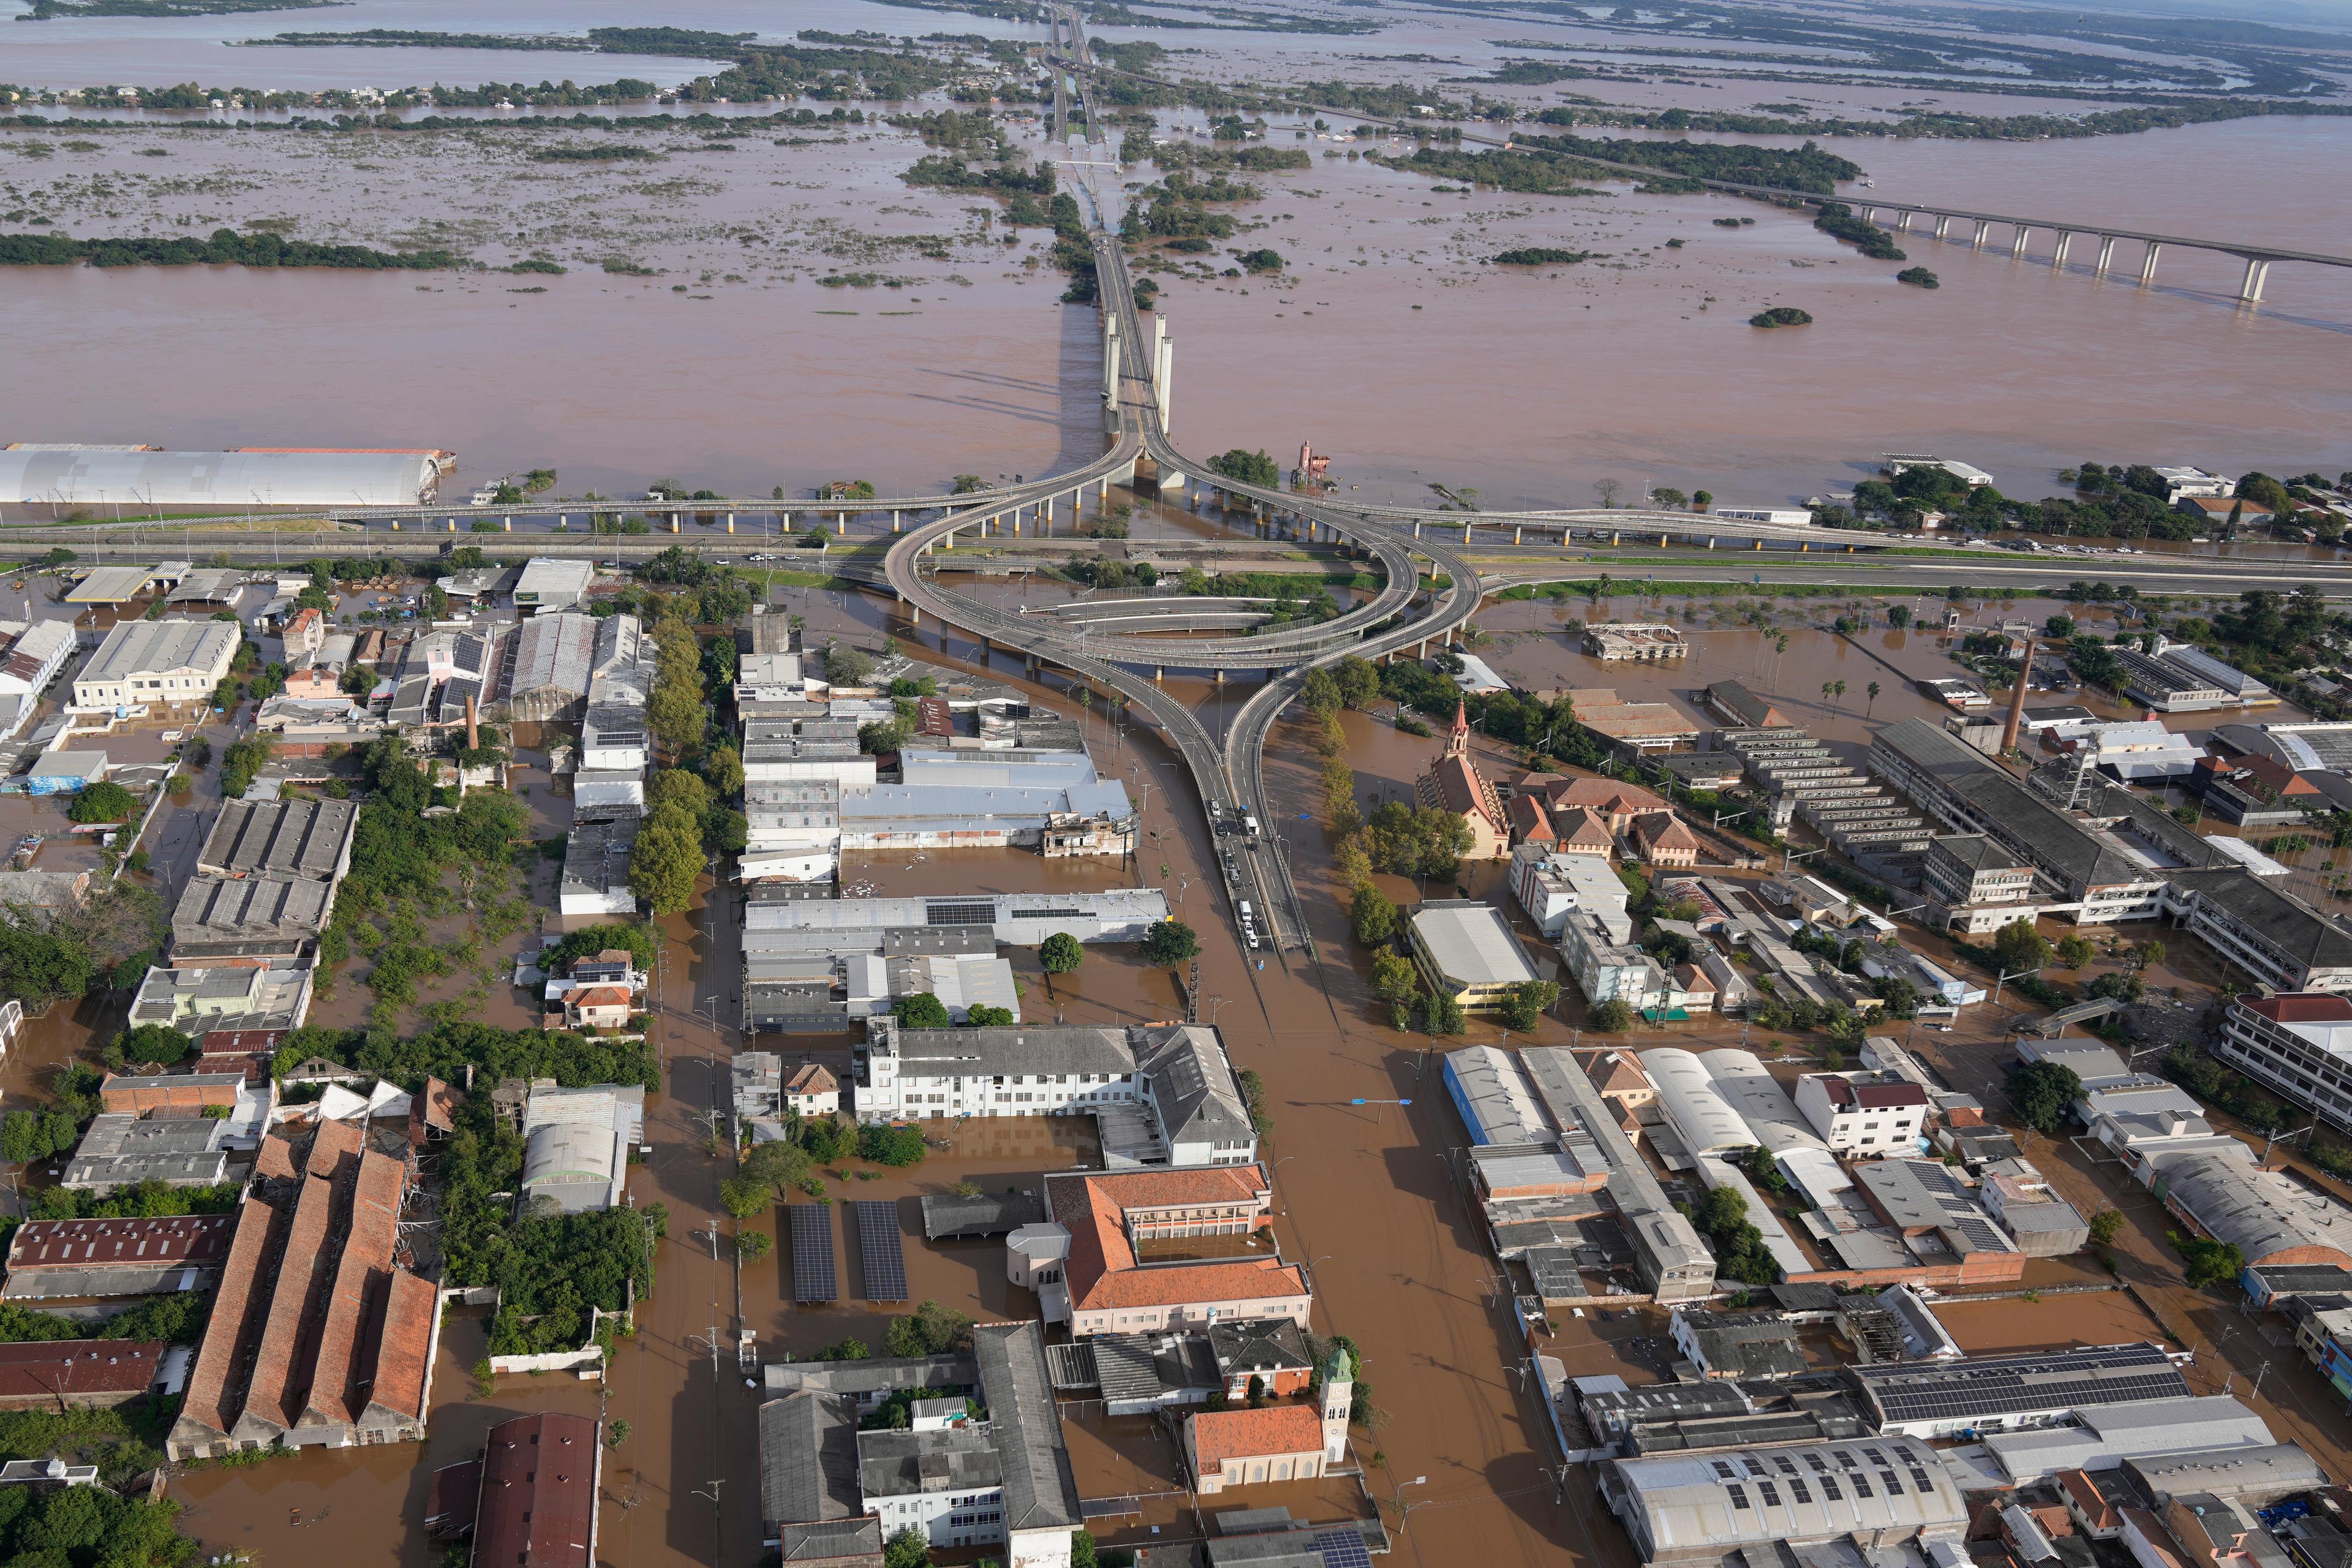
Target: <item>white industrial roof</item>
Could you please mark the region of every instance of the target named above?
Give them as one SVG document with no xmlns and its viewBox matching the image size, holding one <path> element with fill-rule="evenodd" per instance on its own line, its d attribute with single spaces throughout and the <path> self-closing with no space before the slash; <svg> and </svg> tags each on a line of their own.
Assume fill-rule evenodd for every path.
<svg viewBox="0 0 2352 1568">
<path fill-rule="evenodd" d="M 74 679 L 83 682 L 114 682 L 133 677 L 185 669 L 209 669 L 226 649 L 232 649 L 242 635 L 239 626 L 223 622 L 171 619 L 157 621 L 133 621 L 116 626 Z"/>
<path fill-rule="evenodd" d="M 562 607 L 576 604 L 584 596 L 594 575 L 593 561 L 556 558 L 533 558 L 525 564 L 513 593 L 517 605 L 541 605 Z"/>
<path fill-rule="evenodd" d="M 1702 1182 L 1711 1189 L 1727 1185 L 1740 1193 L 1747 1205 L 1747 1218 L 1758 1230 L 1767 1251 L 1786 1276 L 1813 1272 L 1817 1265 L 1795 1242 L 1772 1209 L 1743 1172 L 1722 1159 L 1703 1159 L 1696 1163 Z"/>
<path fill-rule="evenodd" d="M 2326 1194 L 2305 1188 L 2283 1173 L 2255 1169 L 2249 1148 L 2234 1140 L 2222 1139 L 2211 1152 L 2189 1150 L 2157 1155 L 2155 1163 L 2168 1202 L 2186 1211 L 2212 1238 L 2237 1246 L 2248 1266 L 2272 1261 L 2352 1263 L 2352 1210 Z"/>
<path fill-rule="evenodd" d="M 89 571 L 67 595 L 68 603 L 113 604 L 134 598 L 153 576 L 152 569 L 134 566 L 100 566 Z"/>
<path fill-rule="evenodd" d="M 2150 1400 L 2085 1408 L 2078 1415 L 2081 1425 L 1986 1435 L 1982 1442 L 2011 1479 L 2020 1483 L 2063 1470 L 2112 1468 L 2123 1459 L 2189 1451 L 2268 1447 L 2274 1439 L 2262 1418 L 2232 1397 L 2210 1396 Z"/>
<path fill-rule="evenodd" d="M 1725 1047 L 1702 1054 L 1698 1059 L 1715 1083 L 1718 1094 L 1745 1121 L 1757 1141 L 1776 1154 L 1787 1149 L 1826 1147 L 1786 1094 L 1753 1053 Z"/>
<path fill-rule="evenodd" d="M 1940 1456 L 1914 1437 L 1888 1437 L 1692 1454 L 1674 1454 L 1613 1461 L 1614 1475 L 1643 1520 L 1657 1559 L 1772 1542 L 1825 1540 L 1891 1531 L 1898 1537 L 1921 1531 L 1958 1530 L 1967 1522 L 1967 1508 Z M 1808 1500 L 1799 1501 L 1791 1480 L 1806 1483 Z M 1776 1506 L 1763 1500 L 1767 1483 L 1782 1500 Z M 1834 1500 L 1821 1482 L 1824 1476 L 1838 1483 Z M 1853 1480 L 1859 1474 L 1870 1488 L 1865 1497 Z M 1884 1483 L 1885 1476 L 1895 1477 L 1895 1490 Z"/>
<path fill-rule="evenodd" d="M 403 452 L 95 450 L 23 447 L 0 449 L 0 501 L 135 507 L 416 506 L 430 499 L 437 488 L 439 471 L 430 454 Z"/>
<path fill-rule="evenodd" d="M 1759 1140 L 1724 1098 L 1701 1059 L 1691 1052 L 1672 1047 L 1641 1053 L 1641 1064 L 1657 1088 L 1659 1103 L 1688 1151 L 1696 1155 L 1755 1146 Z"/>
<path fill-rule="evenodd" d="M 1430 958 L 1447 977 L 1465 984 L 1504 984 L 1531 982 L 1537 979 L 1501 911 L 1491 905 L 1450 900 L 1421 906 L 1412 917 L 1413 927 Z"/>
</svg>

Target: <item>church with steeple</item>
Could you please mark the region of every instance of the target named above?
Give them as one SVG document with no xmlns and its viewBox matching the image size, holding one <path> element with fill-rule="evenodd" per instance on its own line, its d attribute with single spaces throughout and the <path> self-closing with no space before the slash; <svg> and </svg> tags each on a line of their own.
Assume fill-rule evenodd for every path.
<svg viewBox="0 0 2352 1568">
<path fill-rule="evenodd" d="M 1465 707 L 1460 702 L 1444 751 L 1416 782 L 1415 795 L 1420 805 L 1444 809 L 1462 817 L 1470 829 L 1472 841 L 1468 859 L 1500 858 L 1509 852 L 1510 835 L 1504 803 L 1497 788 L 1484 773 L 1471 752 L 1471 731 Z"/>
</svg>

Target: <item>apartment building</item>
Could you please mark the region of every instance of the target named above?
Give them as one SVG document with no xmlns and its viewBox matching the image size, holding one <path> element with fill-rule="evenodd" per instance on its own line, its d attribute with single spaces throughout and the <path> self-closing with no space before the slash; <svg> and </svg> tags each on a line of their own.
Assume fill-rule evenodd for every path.
<svg viewBox="0 0 2352 1568">
<path fill-rule="evenodd" d="M 1832 1151 L 1856 1156 L 1915 1151 L 1930 1107 L 1925 1089 L 1893 1073 L 1807 1074 L 1799 1079 L 1794 1101 Z"/>
</svg>

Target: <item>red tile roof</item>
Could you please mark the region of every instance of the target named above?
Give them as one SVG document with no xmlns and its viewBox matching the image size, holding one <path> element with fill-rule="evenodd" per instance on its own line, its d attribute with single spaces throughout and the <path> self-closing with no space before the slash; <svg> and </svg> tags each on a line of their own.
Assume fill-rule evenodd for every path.
<svg viewBox="0 0 2352 1568">
<path fill-rule="evenodd" d="M 505 1422 L 491 1429 L 483 1460 L 482 1491 L 476 1523 L 472 1560 L 501 1568 L 593 1568 L 589 1543 L 594 1530 L 599 1447 L 597 1422 L 586 1416 L 542 1412 Z"/>
<path fill-rule="evenodd" d="M 2071 1469 L 2058 1472 L 2056 1481 L 2082 1513 L 2090 1529 L 2097 1531 L 2119 1528 L 2121 1518 L 2093 1479 L 2082 1469 Z"/>
<path fill-rule="evenodd" d="M 1665 812 L 1653 812 L 1637 816 L 1633 825 L 1633 834 L 1653 852 L 1663 850 L 1698 852 L 1703 847 L 1702 843 L 1691 830 L 1677 818 Z"/>
<path fill-rule="evenodd" d="M 1832 1074 L 1822 1082 L 1826 1095 L 1832 1105 L 1866 1110 L 1878 1110 L 1926 1105 L 1930 1102 L 1924 1089 L 1914 1083 L 1875 1084 L 1856 1084 L 1847 1078 Z"/>
<path fill-rule="evenodd" d="M 348 1229 L 327 1300 L 308 1393 L 310 1410 L 325 1421 L 354 1422 L 365 1407 L 365 1399 L 356 1397 L 355 1373 L 367 1363 L 359 1352 L 374 1306 L 387 1288 L 406 1172 L 402 1162 L 371 1150 L 363 1154 L 350 1202 Z"/>
<path fill-rule="evenodd" d="M 1604 817 L 1593 811 L 1583 807 L 1570 807 L 1556 815 L 1554 821 L 1561 844 L 1596 847 L 1604 851 L 1614 848 L 1615 839 Z"/>
<path fill-rule="evenodd" d="M 1507 827 L 1497 793 L 1467 756 L 1442 755 L 1433 761 L 1425 778 L 1431 786 L 1437 804 L 1459 816 L 1481 817 L 1498 834 Z"/>
<path fill-rule="evenodd" d="M 800 1067 L 786 1082 L 785 1092 L 802 1095 L 817 1095 L 838 1092 L 838 1081 L 829 1070 L 820 1064 L 809 1063 Z"/>
<path fill-rule="evenodd" d="M 239 1209 L 236 1229 L 202 1343 L 187 1384 L 181 1417 L 226 1433 L 233 1420 L 230 1380 L 241 1360 L 240 1350 L 249 1321 L 262 1315 L 256 1310 L 268 1297 L 268 1287 L 260 1273 L 273 1239 L 271 1233 L 284 1218 L 280 1211 L 256 1198 L 247 1198 Z"/>
<path fill-rule="evenodd" d="M 1556 840 L 1557 833 L 1541 801 L 1532 796 L 1521 795 L 1513 797 L 1508 804 L 1507 812 L 1513 834 L 1524 842 L 1549 842 Z"/>
<path fill-rule="evenodd" d="M 26 1222 L 13 1236 L 7 1258 L 7 1272 L 113 1265 L 164 1265 L 173 1263 L 216 1263 L 227 1255 L 237 1223 L 236 1215 L 224 1214 L 159 1218 L 101 1218 Z"/>
<path fill-rule="evenodd" d="M 1317 1407 L 1295 1404 L 1247 1409 L 1197 1413 L 1191 1416 L 1192 1439 L 1198 1464 L 1203 1471 L 1215 1470 L 1227 1460 L 1287 1456 L 1323 1450 L 1322 1423 Z"/>
<path fill-rule="evenodd" d="M 1610 816 L 1668 810 L 1668 803 L 1649 791 L 1605 778 L 1593 777 L 1548 778 L 1546 793 L 1549 805 L 1556 810 L 1564 805 L 1589 807 Z"/>
<path fill-rule="evenodd" d="M 581 988 L 570 994 L 569 1004 L 574 1010 L 584 1011 L 591 1009 L 628 1008 L 633 1001 L 633 994 L 629 986 L 618 984 L 598 984 Z"/>
<path fill-rule="evenodd" d="M 1308 1294 L 1302 1272 L 1272 1258 L 1248 1258 L 1194 1264 L 1139 1267 L 1128 1237 L 1126 1215 L 1134 1211 L 1202 1205 L 1255 1205 L 1268 1190 L 1262 1171 L 1254 1166 L 1123 1172 L 1047 1178 L 1047 1211 L 1072 1234 L 1065 1277 L 1076 1309 L 1087 1311 L 1213 1302 L 1297 1298 Z"/>
<path fill-rule="evenodd" d="M 0 1399 L 68 1399 L 110 1394 L 138 1394 L 153 1384 L 165 1345 L 159 1342 L 100 1341 L 57 1341 L 0 1344 Z"/>
<path fill-rule="evenodd" d="M 391 1273 L 375 1352 L 371 1402 L 409 1418 L 423 1420 L 434 1332 L 439 1308 L 438 1292 L 432 1284 L 401 1268 Z"/>
<path fill-rule="evenodd" d="M 2324 993 L 2289 993 L 2266 997 L 2243 994 L 2235 999 L 2241 1006 L 2270 1020 L 2281 1024 L 2352 1022 L 2352 998 Z"/>
</svg>

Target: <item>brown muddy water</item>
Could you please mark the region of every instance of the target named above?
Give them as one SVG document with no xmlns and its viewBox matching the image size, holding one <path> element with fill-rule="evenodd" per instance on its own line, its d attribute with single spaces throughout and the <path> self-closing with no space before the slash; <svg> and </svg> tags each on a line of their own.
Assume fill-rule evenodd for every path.
<svg viewBox="0 0 2352 1568">
<path fill-rule="evenodd" d="M 461 247 L 491 263 L 541 254 L 573 268 L 566 277 L 246 274 L 231 269 L 18 269 L 0 286 L 0 323 L 95 374 L 19 382 L 0 401 L 0 423 L 24 439 L 449 447 L 462 454 L 462 483 L 532 465 L 561 468 L 566 489 L 626 493 L 660 476 L 744 494 L 852 477 L 919 489 L 958 472 L 1034 474 L 1094 455 L 1094 312 L 1061 305 L 1035 230 L 1008 248 L 987 205 L 904 187 L 896 176 L 920 151 L 911 136 L 873 129 L 786 148 L 757 136 L 719 155 L 691 132 L 660 137 L 661 163 L 553 169 L 495 135 L 232 137 L 199 131 L 0 137 L 18 156 L 0 194 L 79 233 L 158 232 L 272 219 L 304 237 Z M 1484 506 L 1589 504 L 1595 481 L 1710 489 L 1723 504 L 1784 502 L 1866 478 L 1887 449 L 1931 449 L 1978 462 L 2011 494 L 2052 494 L 2057 469 L 2088 457 L 2331 473 L 2351 462 L 2352 393 L 2336 369 L 2352 323 L 2352 277 L 2282 265 L 2262 310 L 2237 308 L 2230 261 L 2173 251 L 2152 291 L 1915 237 L 1904 243 L 1945 285 L 1925 293 L 1782 210 L 1715 197 L 1642 195 L 1617 183 L 1582 198 L 1444 193 L 1310 138 L 1316 167 L 1263 177 L 1267 199 L 1240 207 L 1239 246 L 1275 247 L 1291 268 L 1268 283 L 1172 264 L 1160 277 L 1177 348 L 1173 435 L 1191 452 L 1314 444 L 1368 500 L 1420 497 L 1431 483 L 1476 487 Z M 2196 234 L 2225 208 L 2284 246 L 2325 249 L 2351 165 L 2340 121 L 2262 120 L 2091 142 L 1843 144 L 1888 191 Z M 315 363 L 368 365 L 329 400 L 296 382 L 225 373 L 264 323 L 299 333 Z M 1497 251 L 1528 244 L 1596 252 L 1585 265 L 1533 271 L 1488 266 Z M 1761 333 L 1745 318 L 1776 303 L 1810 310 L 1812 327 Z M 819 289 L 816 277 L 860 271 L 903 280 L 900 287 Z M 658 270 L 651 279 L 604 274 L 606 258 Z"/>
</svg>

